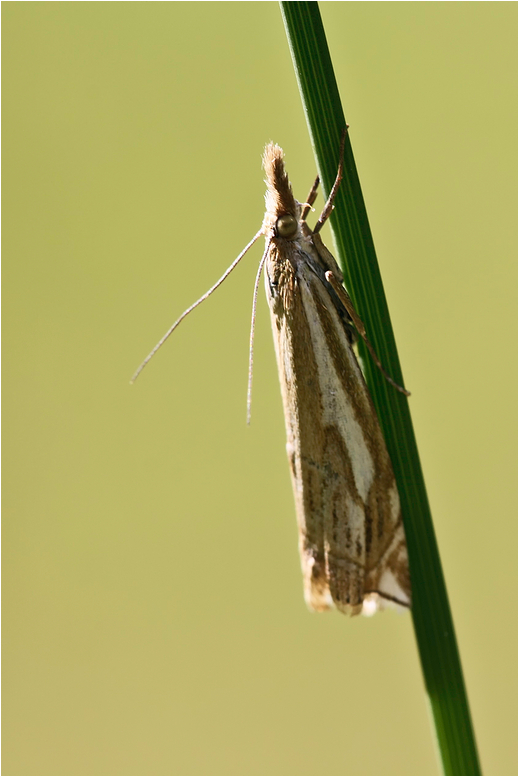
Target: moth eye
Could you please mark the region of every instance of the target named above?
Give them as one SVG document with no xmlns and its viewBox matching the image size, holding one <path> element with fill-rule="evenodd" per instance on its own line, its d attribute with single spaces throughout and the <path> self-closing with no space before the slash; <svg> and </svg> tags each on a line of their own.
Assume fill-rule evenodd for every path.
<svg viewBox="0 0 519 777">
<path fill-rule="evenodd" d="M 277 219 L 276 224 L 276 231 L 278 236 L 285 238 L 290 238 L 294 237 L 297 232 L 298 227 L 298 223 L 297 219 L 293 215 L 286 214 Z"/>
</svg>

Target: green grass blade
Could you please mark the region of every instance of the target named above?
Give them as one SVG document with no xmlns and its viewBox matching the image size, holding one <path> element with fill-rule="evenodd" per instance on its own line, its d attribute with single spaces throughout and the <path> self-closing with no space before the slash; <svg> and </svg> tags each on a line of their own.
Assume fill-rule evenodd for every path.
<svg viewBox="0 0 519 777">
<path fill-rule="evenodd" d="M 432 711 L 439 748 L 445 775 L 477 775 L 481 773 L 453 623 L 407 399 L 388 384 L 370 359 L 363 353 L 367 381 L 379 416 L 395 472 L 403 511 L 410 561 L 413 601 L 412 615 L 425 683 Z M 372 237 L 349 139 L 345 140 L 345 175 L 336 199 L 331 224 L 346 285 L 380 359 L 391 376 L 399 383 L 404 385 Z M 324 31 L 317 2 L 280 2 L 282 13 L 323 188 L 328 195 L 336 175 L 341 132 L 346 125 Z"/>
</svg>

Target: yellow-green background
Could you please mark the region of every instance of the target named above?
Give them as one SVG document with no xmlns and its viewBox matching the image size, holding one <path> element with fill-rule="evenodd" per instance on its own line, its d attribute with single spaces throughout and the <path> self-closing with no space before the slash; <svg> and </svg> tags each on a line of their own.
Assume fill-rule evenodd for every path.
<svg viewBox="0 0 519 777">
<path fill-rule="evenodd" d="M 4 578 L 3 746 L 5 774 L 435 775 L 438 770 L 411 619 L 389 613 L 369 619 L 310 614 L 303 603 L 293 502 L 284 448 L 284 424 L 265 302 L 258 312 L 252 426 L 245 426 L 248 332 L 253 280 L 262 247 L 256 247 L 216 295 L 188 319 L 133 387 L 127 384 L 132 371 L 177 315 L 215 281 L 261 224 L 263 206 L 261 148 L 271 138 L 283 146 L 296 194 L 303 199 L 316 172 L 277 3 L 11 2 L 3 4 Z M 490 775 L 516 773 L 515 294 L 515 98 L 516 3 L 334 2 L 321 7 L 389 300 L 445 571 L 484 770 Z"/>
</svg>

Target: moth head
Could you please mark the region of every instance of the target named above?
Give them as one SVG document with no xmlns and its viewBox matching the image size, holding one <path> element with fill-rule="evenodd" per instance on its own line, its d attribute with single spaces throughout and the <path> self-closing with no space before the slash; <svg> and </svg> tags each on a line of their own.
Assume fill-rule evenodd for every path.
<svg viewBox="0 0 519 777">
<path fill-rule="evenodd" d="M 265 171 L 267 188 L 266 198 L 266 210 L 264 222 L 264 229 L 266 234 L 270 233 L 274 237 L 293 239 L 297 236 L 299 228 L 299 219 L 301 211 L 301 207 L 294 197 L 290 183 L 284 165 L 284 157 L 282 149 L 274 143 L 269 143 L 265 149 L 263 157 L 263 166 Z"/>
</svg>

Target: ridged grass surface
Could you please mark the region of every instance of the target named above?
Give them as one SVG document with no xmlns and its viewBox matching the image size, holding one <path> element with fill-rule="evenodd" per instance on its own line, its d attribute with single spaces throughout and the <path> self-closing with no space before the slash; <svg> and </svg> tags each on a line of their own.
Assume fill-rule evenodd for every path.
<svg viewBox="0 0 519 777">
<path fill-rule="evenodd" d="M 453 623 L 407 399 L 387 383 L 364 350 L 361 341 L 360 349 L 364 361 L 366 377 L 380 420 L 396 476 L 403 512 L 410 562 L 413 601 L 412 614 L 425 684 L 432 712 L 439 750 L 445 775 L 480 775 L 480 767 Z M 389 314 L 363 197 L 348 136 L 345 151 L 345 174 L 336 199 L 331 224 L 346 285 L 378 355 L 389 374 L 400 384 L 404 385 Z M 323 26 L 317 2 L 280 2 L 281 9 L 320 176 L 326 196 L 330 192 L 337 170 L 340 136 L 346 124 Z"/>
</svg>

